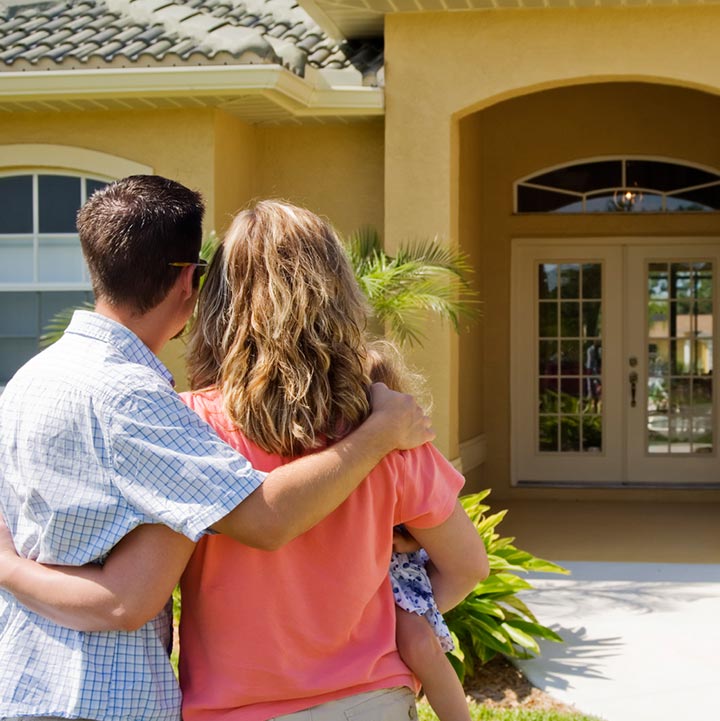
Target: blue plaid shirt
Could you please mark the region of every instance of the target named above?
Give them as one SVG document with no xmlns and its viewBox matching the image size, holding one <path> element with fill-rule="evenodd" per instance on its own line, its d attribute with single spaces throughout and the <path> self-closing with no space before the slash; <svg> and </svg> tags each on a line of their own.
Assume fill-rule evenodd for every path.
<svg viewBox="0 0 720 721">
<path fill-rule="evenodd" d="M 125 534 L 140 524 L 163 523 L 195 541 L 262 483 L 264 474 L 254 471 L 246 460 L 222 442 L 207 424 L 182 403 L 173 389 L 169 371 L 129 329 L 98 314 L 77 311 L 63 338 L 22 367 L 0 395 L 0 504 L 21 555 L 46 563 L 76 565 L 101 560 Z M 180 692 L 166 653 L 171 634 L 169 608 L 136 632 L 84 633 L 63 628 L 25 609 L 9 594 L 0 592 L 0 716 L 52 716 L 120 721 L 180 719 Z"/>
</svg>

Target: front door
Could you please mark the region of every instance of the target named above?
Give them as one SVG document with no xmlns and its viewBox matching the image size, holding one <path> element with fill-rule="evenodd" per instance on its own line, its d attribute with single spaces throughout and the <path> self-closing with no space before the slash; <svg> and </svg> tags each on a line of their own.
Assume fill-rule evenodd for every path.
<svg viewBox="0 0 720 721">
<path fill-rule="evenodd" d="M 720 483 L 718 464 L 718 394 L 711 379 L 717 348 L 720 243 L 699 243 L 693 240 L 668 242 L 629 239 L 587 243 L 516 241 L 513 250 L 512 343 L 512 472 L 514 482 L 556 482 L 568 484 L 658 484 L 691 485 Z"/>
</svg>

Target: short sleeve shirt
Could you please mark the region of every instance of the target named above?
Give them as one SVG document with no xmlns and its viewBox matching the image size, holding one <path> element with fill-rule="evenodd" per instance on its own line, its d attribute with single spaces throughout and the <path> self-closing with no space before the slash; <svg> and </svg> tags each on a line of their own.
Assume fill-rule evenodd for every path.
<svg viewBox="0 0 720 721">
<path fill-rule="evenodd" d="M 354 694 L 403 685 L 414 687 L 416 682 L 397 652 L 395 637 L 395 604 L 388 576 L 394 524 L 427 529 L 442 524 L 454 510 L 463 478 L 430 443 L 416 450 L 390 453 L 335 512 L 276 552 L 253 549 L 219 535 L 201 539 L 184 574 L 180 666 L 184 721 L 261 721 Z M 234 428 L 225 416 L 219 392 L 184 394 L 186 401 L 257 468 L 268 472 L 289 460 L 264 452 Z"/>
<path fill-rule="evenodd" d="M 219 439 L 216 433 L 181 401 L 172 387 L 172 377 L 153 353 L 127 328 L 95 313 L 77 312 L 63 338 L 21 368 L 0 397 L 0 506 L 21 555 L 46 563 L 74 565 L 101 561 L 120 539 L 139 524 L 162 523 L 195 541 L 255 489 L 265 476 Z M 167 655 L 170 627 L 167 611 L 136 632 L 84 633 L 63 628 L 25 609 L 9 594 L 0 592 L 0 717 L 39 716 L 112 720 L 180 720 L 180 695 Z"/>
</svg>

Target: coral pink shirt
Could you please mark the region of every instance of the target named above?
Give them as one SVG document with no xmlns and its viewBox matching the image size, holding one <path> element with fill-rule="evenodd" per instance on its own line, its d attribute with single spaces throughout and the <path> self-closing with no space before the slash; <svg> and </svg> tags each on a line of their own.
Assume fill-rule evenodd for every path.
<svg viewBox="0 0 720 721">
<path fill-rule="evenodd" d="M 390 453 L 337 510 L 306 533 L 275 552 L 252 549 L 221 535 L 205 536 L 199 543 L 182 578 L 182 597 L 180 674 L 184 721 L 261 721 L 350 695 L 403 685 L 415 688 L 415 680 L 398 655 L 395 639 L 395 606 L 388 578 L 393 526 L 401 523 L 420 528 L 435 527 L 449 518 L 464 479 L 434 447 L 429 444 L 412 451 Z M 185 402 L 214 427 L 221 437 L 248 458 L 256 469 L 270 471 L 288 460 L 266 453 L 233 428 L 223 409 L 218 391 L 183 395 Z"/>
</svg>

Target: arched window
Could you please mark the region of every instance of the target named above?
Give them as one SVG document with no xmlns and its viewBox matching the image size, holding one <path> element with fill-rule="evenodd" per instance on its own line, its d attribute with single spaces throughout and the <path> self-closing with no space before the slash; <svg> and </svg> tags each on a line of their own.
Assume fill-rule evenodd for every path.
<svg viewBox="0 0 720 721">
<path fill-rule="evenodd" d="M 515 213 L 559 213 L 572 214 L 587 213 L 648 212 L 655 213 L 678 212 L 714 212 L 720 210 L 720 173 L 712 169 L 666 159 L 621 158 L 587 160 L 544 170 L 521 179 L 515 183 Z"/>
<path fill-rule="evenodd" d="M 106 184 L 109 180 L 61 171 L 42 170 L 37 172 L 19 171 L 0 174 L 0 386 L 4 385 L 19 367 L 38 351 L 38 339 L 49 319 L 60 310 L 92 299 L 91 288 L 76 229 L 76 213 L 89 195 Z"/>
</svg>

